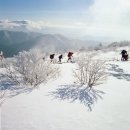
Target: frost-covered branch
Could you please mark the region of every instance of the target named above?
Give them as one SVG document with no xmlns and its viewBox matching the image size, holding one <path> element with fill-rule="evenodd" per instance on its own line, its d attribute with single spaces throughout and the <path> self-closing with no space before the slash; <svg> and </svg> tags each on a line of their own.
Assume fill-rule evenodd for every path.
<svg viewBox="0 0 130 130">
<path fill-rule="evenodd" d="M 6 67 L 6 71 L 5 75 L 14 82 L 18 84 L 23 84 L 27 86 L 31 86 L 35 87 L 42 83 L 45 83 L 52 78 L 56 77 L 57 73 L 58 75 L 59 69 L 57 67 L 42 59 L 43 54 L 38 51 L 40 50 L 30 50 L 29 52 L 23 51 L 25 52 L 20 52 L 19 55 L 15 56 L 12 60 L 13 61 L 9 62 L 7 60 Z"/>
<path fill-rule="evenodd" d="M 76 79 L 76 83 L 78 83 L 82 85 L 88 85 L 86 86 L 91 87 L 99 84 L 106 79 L 106 75 L 107 77 L 105 70 L 106 66 L 106 62 L 102 60 L 96 59 L 94 59 L 94 57 L 90 55 L 86 56 L 84 58 L 80 57 L 79 59 L 80 59 L 78 62 L 78 66 L 76 71 L 74 71 L 74 75 Z"/>
</svg>

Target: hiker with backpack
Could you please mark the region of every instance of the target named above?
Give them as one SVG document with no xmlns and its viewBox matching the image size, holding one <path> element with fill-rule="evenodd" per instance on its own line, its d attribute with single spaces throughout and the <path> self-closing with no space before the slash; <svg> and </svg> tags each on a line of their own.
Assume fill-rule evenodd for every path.
<svg viewBox="0 0 130 130">
<path fill-rule="evenodd" d="M 68 58 L 67 62 L 70 62 L 68 61 L 72 62 L 72 58 L 73 52 L 69 52 L 68 54 Z"/>
<path fill-rule="evenodd" d="M 57 58 L 59 58 L 59 63 L 61 63 L 61 59 L 63 59 L 63 55 L 61 55 Z"/>
<path fill-rule="evenodd" d="M 54 64 L 54 58 L 55 54 L 51 54 L 50 56 L 51 62 L 50 60 L 51 64 L 53 62 Z"/>
<path fill-rule="evenodd" d="M 126 50 L 122 50 L 121 53 L 122 54 L 121 61 L 127 61 L 128 59 L 128 55 Z"/>
</svg>

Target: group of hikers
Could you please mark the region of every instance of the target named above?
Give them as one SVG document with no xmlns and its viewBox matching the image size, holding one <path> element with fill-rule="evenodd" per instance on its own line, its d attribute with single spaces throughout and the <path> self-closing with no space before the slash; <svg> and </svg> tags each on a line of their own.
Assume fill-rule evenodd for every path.
<svg viewBox="0 0 130 130">
<path fill-rule="evenodd" d="M 128 54 L 126 50 L 122 50 L 121 53 L 122 57 L 121 55 L 121 61 L 127 61 L 128 59 Z M 67 62 L 70 62 L 68 61 L 72 62 L 72 57 L 74 53 L 73 52 L 69 52 L 67 56 L 68 56 L 68 58 Z M 55 63 L 54 62 L 54 58 L 55 54 L 51 54 L 50 56 L 51 62 Z M 63 59 L 63 55 L 61 55 L 63 54 L 59 55 L 58 59 L 60 60 L 57 62 L 61 63 L 61 59 Z"/>
<path fill-rule="evenodd" d="M 72 62 L 72 57 L 74 53 L 73 52 L 69 52 L 67 56 L 68 56 L 68 58 L 67 62 L 70 62 L 68 61 Z M 50 56 L 51 62 L 54 62 L 54 58 L 55 54 L 51 54 Z M 58 56 L 59 61 L 57 62 L 61 63 L 61 59 L 63 59 L 63 55 L 62 54 Z"/>
<path fill-rule="evenodd" d="M 121 56 L 121 61 L 127 61 L 128 59 L 128 54 L 126 50 L 122 50 L 121 52 L 122 58 Z M 72 58 L 74 53 L 72 52 L 68 52 L 67 56 L 68 58 L 67 62 L 72 62 Z M 55 54 L 50 54 L 50 60 L 52 61 L 49 61 L 54 63 L 54 58 L 55 60 L 54 56 L 55 58 Z M 58 56 L 59 61 L 57 62 L 61 63 L 62 58 L 63 60 L 63 55 L 62 54 Z M 0 61 L 1 59 L 1 62 L 4 57 L 2 50 L 0 53 Z M 43 59 L 44 59 L 44 58 L 43 57 Z"/>
</svg>

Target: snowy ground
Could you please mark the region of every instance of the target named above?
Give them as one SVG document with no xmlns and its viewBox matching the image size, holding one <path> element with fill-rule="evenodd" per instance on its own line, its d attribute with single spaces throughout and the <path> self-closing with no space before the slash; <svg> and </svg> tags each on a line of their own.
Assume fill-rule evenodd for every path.
<svg viewBox="0 0 130 130">
<path fill-rule="evenodd" d="M 89 93 L 82 92 L 83 89 L 77 90 L 76 86 L 73 86 L 74 81 L 73 76 L 73 70 L 75 69 L 76 63 L 70 63 L 58 64 L 61 69 L 61 74 L 58 79 L 51 81 L 45 85 L 43 83 L 39 88 L 32 91 L 31 89 L 19 90 L 15 92 L 11 93 L 10 98 L 6 100 L 2 106 L 1 111 L 1 130 L 130 130 L 130 70 L 130 61 L 124 62 L 114 60 L 115 61 L 108 61 L 108 71 L 109 77 L 105 83 L 94 87 L 93 92 L 90 96 Z M 104 57 L 110 59 L 115 56 L 115 52 L 108 52 L 110 56 L 103 54 Z M 89 103 L 92 102 L 92 105 Z"/>
</svg>

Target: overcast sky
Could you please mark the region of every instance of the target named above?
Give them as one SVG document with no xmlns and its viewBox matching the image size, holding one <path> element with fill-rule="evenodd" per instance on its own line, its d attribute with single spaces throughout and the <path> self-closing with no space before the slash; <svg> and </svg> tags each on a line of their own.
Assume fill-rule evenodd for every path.
<svg viewBox="0 0 130 130">
<path fill-rule="evenodd" d="M 48 33 L 59 33 L 64 34 L 69 36 L 82 37 L 89 37 L 93 38 L 102 37 L 103 39 L 107 38 L 119 40 L 130 40 L 130 0 L 0 0 L 0 29 L 24 30 L 34 31 Z"/>
</svg>

